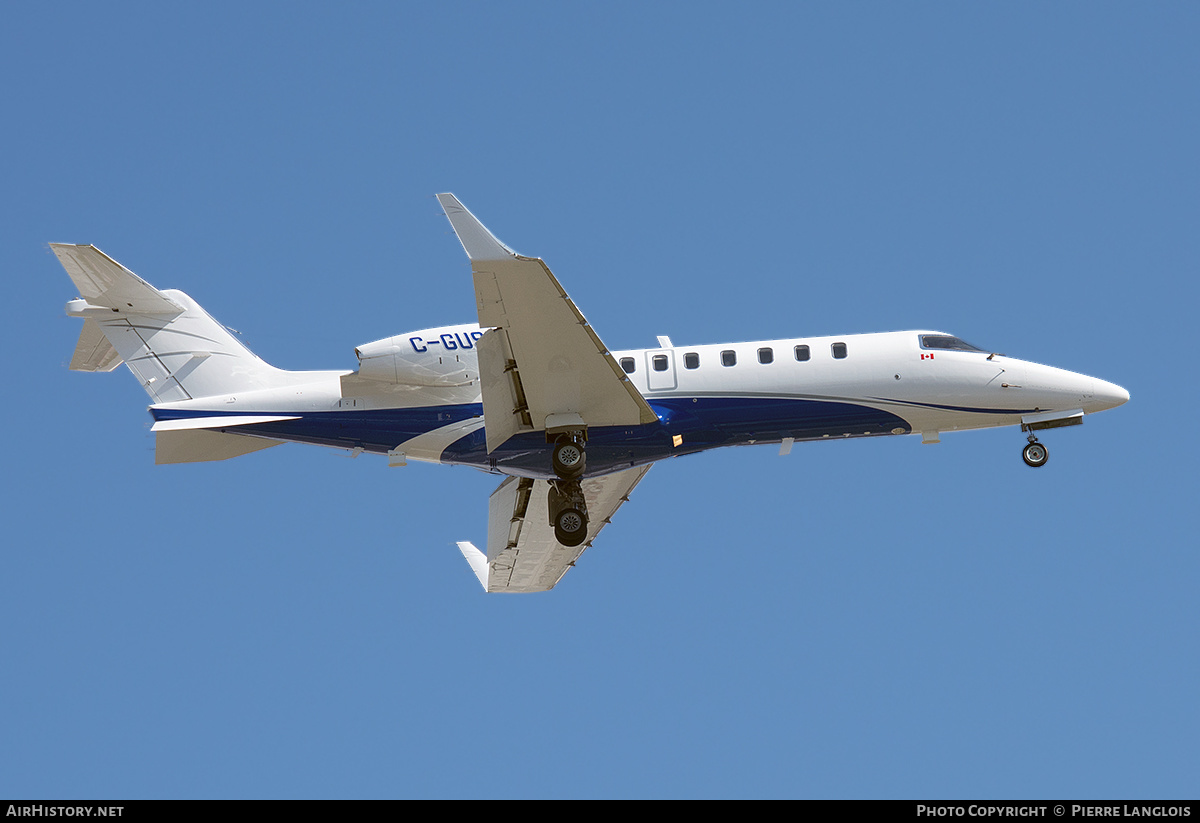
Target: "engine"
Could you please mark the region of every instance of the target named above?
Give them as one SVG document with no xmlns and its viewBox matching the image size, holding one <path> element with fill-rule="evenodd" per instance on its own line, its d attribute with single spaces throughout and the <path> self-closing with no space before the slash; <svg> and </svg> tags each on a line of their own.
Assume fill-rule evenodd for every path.
<svg viewBox="0 0 1200 823">
<path fill-rule="evenodd" d="M 361 345 L 354 350 L 359 361 L 358 377 L 393 384 L 442 387 L 464 386 L 478 380 L 478 362 L 475 343 L 484 334 L 478 325 L 460 325 L 422 330 Z"/>
</svg>

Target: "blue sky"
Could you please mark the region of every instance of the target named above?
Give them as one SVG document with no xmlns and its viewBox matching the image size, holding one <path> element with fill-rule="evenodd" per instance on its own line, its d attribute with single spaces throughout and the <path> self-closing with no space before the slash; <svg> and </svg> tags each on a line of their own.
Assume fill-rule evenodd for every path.
<svg viewBox="0 0 1200 823">
<path fill-rule="evenodd" d="M 5 161 L 0 166 L 0 256 L 11 295 L 25 295 L 2 327 L 11 370 L 3 413 L 9 436 L 0 577 L 0 797 L 1195 797 L 1200 789 L 1197 560 L 1193 353 L 1200 251 L 1200 12 L 1194 4 L 634 4 L 465 3 L 27 4 L 8 6 L 0 32 Z M 463 468 L 409 465 L 291 445 L 220 463 L 155 467 L 145 396 L 126 371 L 94 376 L 66 370 L 80 326 L 61 311 L 75 291 L 45 243 L 93 243 L 160 288 L 183 288 L 270 362 L 285 368 L 353 368 L 353 346 L 420 327 L 475 320 L 468 264 L 432 194 L 451 190 L 512 248 L 544 258 L 611 348 L 650 346 L 660 333 L 680 344 L 920 328 L 941 328 L 983 346 L 1118 382 L 1132 393 L 1128 405 L 1043 437 L 1052 454 L 1045 469 L 1025 468 L 1016 429 L 946 435 L 937 447 L 907 438 L 721 451 L 657 465 L 576 569 L 547 596 L 484 596 L 452 541 L 484 542 L 491 477 Z"/>
</svg>

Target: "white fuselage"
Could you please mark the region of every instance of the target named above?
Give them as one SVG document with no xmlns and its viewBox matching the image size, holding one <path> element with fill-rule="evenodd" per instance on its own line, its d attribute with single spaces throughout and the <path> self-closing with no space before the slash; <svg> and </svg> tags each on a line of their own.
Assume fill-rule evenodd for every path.
<svg viewBox="0 0 1200 823">
<path fill-rule="evenodd" d="M 659 416 L 658 432 L 645 431 L 632 447 L 618 445 L 635 431 L 612 432 L 608 460 L 604 459 L 605 430 L 592 432 L 593 471 L 611 470 L 722 445 L 921 432 L 930 441 L 940 432 L 1020 424 L 1023 417 L 1051 412 L 1095 412 L 1121 404 L 1129 396 L 1118 386 L 1084 375 L 986 352 L 924 348 L 921 336 L 938 332 L 905 331 L 696 346 L 673 346 L 612 352 L 626 375 Z M 293 414 L 299 420 L 243 427 L 238 432 L 376 452 L 401 453 L 414 460 L 455 463 L 536 476 L 546 473 L 522 459 L 530 445 L 512 448 L 511 464 L 469 440 L 482 437 L 483 423 L 475 341 L 483 330 L 468 324 L 423 330 L 360 346 L 358 372 L 315 372 L 288 386 L 154 405 L 155 418 L 204 414 Z"/>
</svg>

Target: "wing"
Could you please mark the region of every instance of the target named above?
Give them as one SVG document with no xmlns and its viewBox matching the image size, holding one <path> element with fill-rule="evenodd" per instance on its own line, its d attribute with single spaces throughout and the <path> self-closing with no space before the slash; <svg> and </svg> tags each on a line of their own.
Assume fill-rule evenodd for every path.
<svg viewBox="0 0 1200 823">
<path fill-rule="evenodd" d="M 543 261 L 518 255 L 493 236 L 452 194 L 438 194 L 438 198 L 471 261 L 480 326 L 493 327 L 478 343 L 488 453 L 517 432 L 543 431 L 563 420 L 579 420 L 588 427 L 649 424 L 658 419 Z"/>
<path fill-rule="evenodd" d="M 487 550 L 486 557 L 468 541 L 457 544 L 486 591 L 520 593 L 546 591 L 553 588 L 600 532 L 650 467 L 644 466 L 598 477 L 583 479 L 582 486 L 589 512 L 588 538 L 575 548 L 564 547 L 556 541 L 549 519 L 547 501 L 548 481 L 514 477 L 507 478 L 490 496 Z"/>
</svg>

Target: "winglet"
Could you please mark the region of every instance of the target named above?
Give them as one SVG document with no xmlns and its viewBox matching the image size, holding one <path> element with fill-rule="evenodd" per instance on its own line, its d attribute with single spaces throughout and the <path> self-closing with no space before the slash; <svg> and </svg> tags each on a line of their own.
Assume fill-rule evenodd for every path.
<svg viewBox="0 0 1200 823">
<path fill-rule="evenodd" d="M 457 542 L 457 546 L 467 561 L 486 592 L 489 568 L 486 556 L 470 542 Z"/>
<path fill-rule="evenodd" d="M 457 236 L 471 261 L 502 260 L 510 259 L 518 254 L 497 239 L 452 193 L 441 193 L 436 195 L 446 214 Z"/>
</svg>

